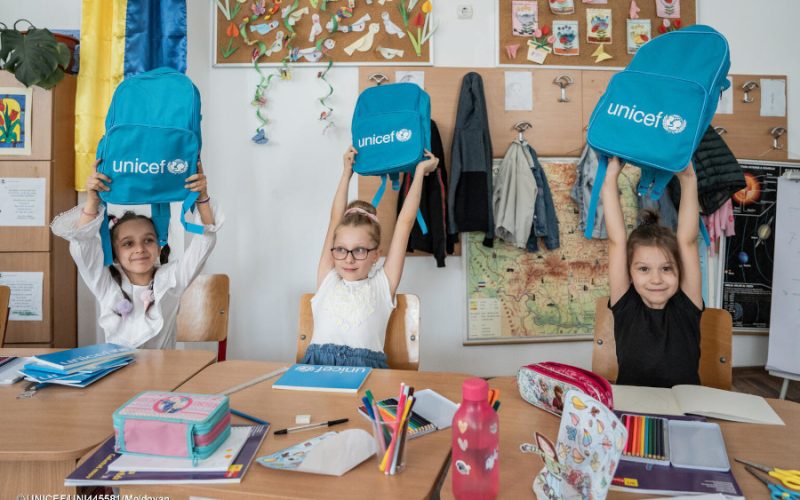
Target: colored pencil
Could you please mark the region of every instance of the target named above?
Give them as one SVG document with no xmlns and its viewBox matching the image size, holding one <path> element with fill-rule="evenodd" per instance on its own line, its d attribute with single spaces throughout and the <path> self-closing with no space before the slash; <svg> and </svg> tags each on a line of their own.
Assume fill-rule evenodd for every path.
<svg viewBox="0 0 800 500">
<path fill-rule="evenodd" d="M 664 447 L 664 419 L 659 418 L 657 424 L 657 457 L 662 460 L 666 459 L 665 458 Z"/>
<path fill-rule="evenodd" d="M 641 438 L 640 439 L 640 449 L 639 456 L 642 457 L 644 456 L 645 438 L 645 423 L 646 421 L 644 415 L 639 418 L 641 419 L 640 434 Z"/>
<path fill-rule="evenodd" d="M 630 454 L 631 446 L 632 433 L 631 424 L 631 420 L 630 415 L 624 413 L 623 419 L 627 432 L 627 438 L 624 453 L 626 454 Z"/>
</svg>

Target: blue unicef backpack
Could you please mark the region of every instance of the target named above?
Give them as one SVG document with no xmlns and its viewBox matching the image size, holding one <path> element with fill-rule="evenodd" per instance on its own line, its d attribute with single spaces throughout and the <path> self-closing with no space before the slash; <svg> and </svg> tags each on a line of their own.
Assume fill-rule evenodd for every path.
<svg viewBox="0 0 800 500">
<path fill-rule="evenodd" d="M 708 26 L 694 25 L 653 38 L 639 49 L 625 70 L 613 76 L 593 112 L 589 122 L 587 141 L 599 154 L 599 165 L 592 193 L 584 237 L 591 239 L 601 187 L 604 180 L 608 158 L 615 156 L 642 169 L 638 193 L 658 200 L 673 175 L 686 167 L 710 123 L 716 110 L 721 93 L 731 85 L 726 76 L 730 66 L 728 42 L 720 33 Z"/>
<path fill-rule="evenodd" d="M 185 222 L 185 215 L 193 206 L 199 194 L 184 188 L 186 178 L 197 173 L 197 162 L 201 145 L 200 93 L 188 77 L 174 69 L 163 67 L 128 77 L 116 87 L 106 118 L 105 133 L 97 146 L 98 171 L 112 178 L 111 191 L 97 193 L 104 203 L 127 205 L 151 204 L 153 222 L 161 247 L 167 244 L 171 202 L 182 202 L 181 222 L 186 230 L 198 234 L 202 233 L 202 226 Z M 107 218 L 100 229 L 106 265 L 111 265 L 112 255 Z"/>
<path fill-rule="evenodd" d="M 382 182 L 372 201 L 376 208 L 385 190 L 387 182 L 391 178 L 393 190 L 400 190 L 400 174 L 406 172 L 413 174 L 416 166 L 424 157 L 424 149 L 431 149 L 430 104 L 430 96 L 417 85 L 412 83 L 396 83 L 376 86 L 363 90 L 357 101 L 352 122 L 352 143 L 358 152 L 353 168 L 354 172 L 360 175 L 382 177 Z M 427 234 L 427 226 L 418 210 L 417 219 L 423 234 Z"/>
</svg>

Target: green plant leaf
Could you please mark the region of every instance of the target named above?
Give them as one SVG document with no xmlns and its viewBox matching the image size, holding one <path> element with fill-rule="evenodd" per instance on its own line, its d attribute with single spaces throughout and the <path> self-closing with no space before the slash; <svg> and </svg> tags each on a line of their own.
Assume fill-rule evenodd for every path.
<svg viewBox="0 0 800 500">
<path fill-rule="evenodd" d="M 46 29 L 32 29 L 26 34 L 22 34 L 13 30 L 14 35 L 4 38 L 0 57 L 7 55 L 4 69 L 15 74 L 16 78 L 26 86 L 39 85 L 43 81 L 43 88 L 50 88 L 63 78 L 63 70 L 60 65 L 66 66 L 69 61 L 69 50 L 64 51 L 59 45 L 50 31 Z"/>
</svg>

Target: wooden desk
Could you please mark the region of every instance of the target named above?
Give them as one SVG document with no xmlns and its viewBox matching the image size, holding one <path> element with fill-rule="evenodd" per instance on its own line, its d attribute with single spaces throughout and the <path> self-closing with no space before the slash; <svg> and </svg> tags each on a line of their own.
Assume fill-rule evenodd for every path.
<svg viewBox="0 0 800 500">
<path fill-rule="evenodd" d="M 520 453 L 519 445 L 525 442 L 534 443 L 534 432 L 538 432 L 555 441 L 558 434 L 560 418 L 532 406 L 520 397 L 515 377 L 498 377 L 489 381 L 490 387 L 500 389 L 501 406 L 499 411 L 500 423 L 500 498 L 512 499 L 533 498 L 532 485 L 534 478 L 544 466 L 542 460 L 538 456 Z M 766 399 L 787 425 L 785 426 L 757 425 L 715 420 L 721 427 L 736 480 L 747 499 L 768 498 L 766 487 L 745 470 L 744 466 L 734 461 L 734 457 L 747 459 L 759 463 L 794 468 L 800 467 L 798 450 L 800 446 L 800 404 L 776 399 Z M 651 498 L 664 495 L 638 495 L 625 492 L 609 491 L 608 499 Z M 441 498 L 453 499 L 451 478 L 449 472 L 442 485 Z"/>
<path fill-rule="evenodd" d="M 84 389 L 56 386 L 44 388 L 30 399 L 15 399 L 28 383 L 20 382 L 9 386 L 0 384 L 0 498 L 15 498 L 20 495 L 68 493 L 75 494 L 75 488 L 65 488 L 64 479 L 75 467 L 78 459 L 113 433 L 112 412 L 138 392 L 146 390 L 173 390 L 215 360 L 215 353 L 209 351 L 139 350 L 135 362 Z M 0 349 L 0 356 L 29 356 L 59 349 Z"/>
<path fill-rule="evenodd" d="M 386 476 L 377 470 L 377 459 L 371 458 L 341 477 L 335 477 L 268 469 L 254 462 L 241 484 L 226 484 L 125 487 L 120 493 L 181 498 L 192 496 L 219 498 L 278 498 L 341 499 L 426 498 L 432 494 L 449 458 L 451 433 L 446 430 L 408 441 L 406 451 L 407 469 L 394 476 Z M 371 433 L 370 423 L 356 411 L 363 392 L 358 395 L 271 389 L 273 379 L 231 395 L 231 407 L 270 421 L 272 431 L 294 425 L 295 414 L 311 414 L 314 422 L 348 417 L 351 421 L 330 430 L 341 431 L 350 428 L 361 428 Z M 469 376 L 445 373 L 387 370 L 373 370 L 362 389 L 370 389 L 378 399 L 397 394 L 401 380 L 418 389 L 430 388 L 455 401 L 461 401 L 461 382 Z M 285 364 L 242 361 L 226 361 L 208 367 L 179 389 L 188 392 L 218 392 L 278 368 Z M 262 456 L 279 450 L 328 430 L 327 428 L 281 436 L 268 435 L 257 455 Z M 234 416 L 234 424 L 247 422 Z"/>
</svg>

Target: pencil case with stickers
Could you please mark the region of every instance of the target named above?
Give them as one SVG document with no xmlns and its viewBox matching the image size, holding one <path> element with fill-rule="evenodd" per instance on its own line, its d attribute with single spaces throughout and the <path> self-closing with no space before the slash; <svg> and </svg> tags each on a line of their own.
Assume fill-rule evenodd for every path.
<svg viewBox="0 0 800 500">
<path fill-rule="evenodd" d="M 517 382 L 521 397 L 531 404 L 544 410 L 557 415 L 561 415 L 563 408 L 563 397 L 570 390 L 578 390 L 598 400 L 610 409 L 613 409 L 613 398 L 611 386 L 607 380 L 593 372 L 569 365 L 555 362 L 541 362 L 524 366 L 519 369 L 517 376 Z"/>
</svg>

